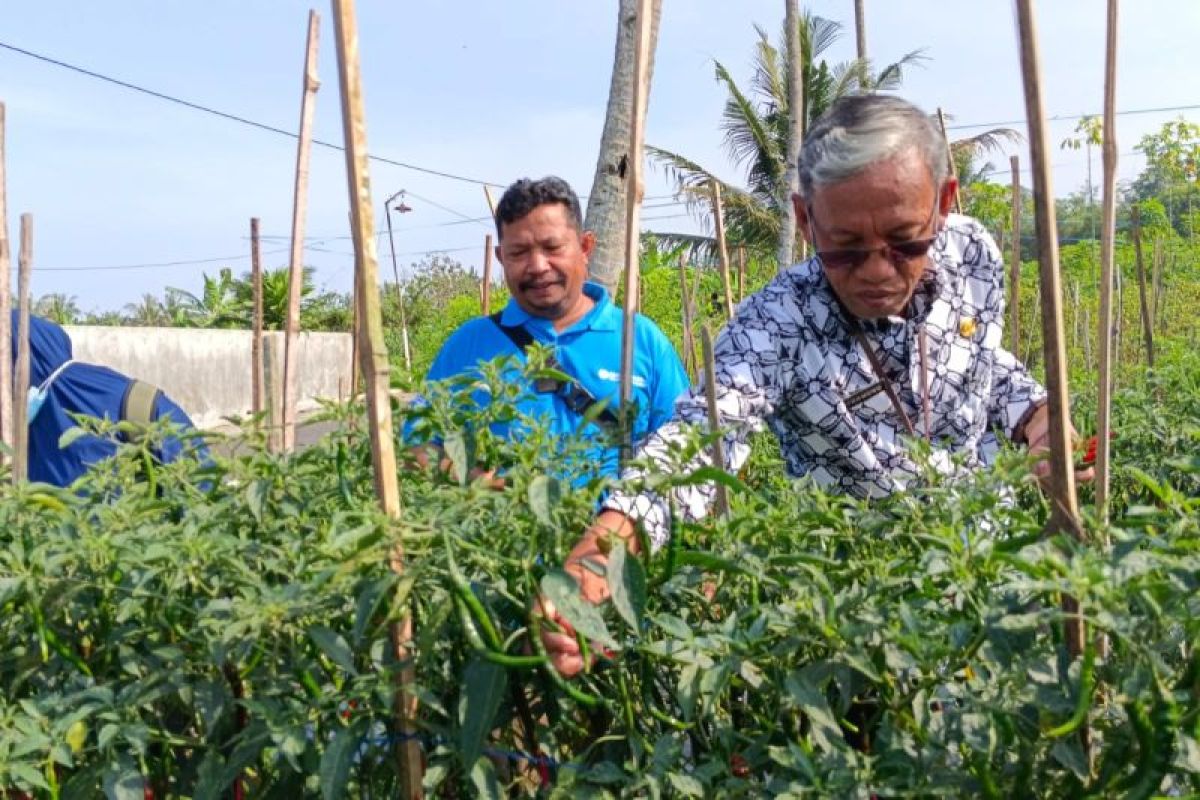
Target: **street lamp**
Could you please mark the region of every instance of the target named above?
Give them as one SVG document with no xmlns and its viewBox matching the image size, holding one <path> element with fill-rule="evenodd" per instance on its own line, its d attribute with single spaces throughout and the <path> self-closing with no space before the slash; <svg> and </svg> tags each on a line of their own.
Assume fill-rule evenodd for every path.
<svg viewBox="0 0 1200 800">
<path fill-rule="evenodd" d="M 406 370 L 411 371 L 411 357 L 403 290 L 398 273 L 398 269 L 391 218 L 391 213 L 394 209 L 398 213 L 408 213 L 413 209 L 402 201 L 405 190 L 401 189 L 387 198 L 384 202 L 384 208 L 394 277 L 396 284 L 397 300 L 400 314 L 403 356 Z M 391 205 L 398 199 L 400 200 L 395 206 Z"/>
</svg>

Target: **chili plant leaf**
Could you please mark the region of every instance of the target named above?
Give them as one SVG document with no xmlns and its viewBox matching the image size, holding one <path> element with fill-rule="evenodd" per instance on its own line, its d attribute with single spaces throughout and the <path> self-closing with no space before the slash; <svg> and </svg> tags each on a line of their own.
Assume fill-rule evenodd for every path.
<svg viewBox="0 0 1200 800">
<path fill-rule="evenodd" d="M 491 800 L 499 800 L 505 796 L 501 788 L 495 772 L 495 769 L 490 759 L 486 757 L 480 757 L 476 761 L 470 771 L 470 777 L 471 783 L 474 788 L 476 797 Z"/>
<path fill-rule="evenodd" d="M 541 581 L 541 591 L 554 605 L 571 626 L 581 635 L 613 649 L 619 649 L 619 645 L 611 635 L 597 607 L 582 598 L 577 582 L 569 575 L 559 568 L 548 572 Z"/>
<path fill-rule="evenodd" d="M 474 439 L 468 434 L 461 431 L 454 431 L 447 434 L 443 443 L 444 452 L 451 462 L 454 477 L 461 485 L 465 485 L 474 459 Z"/>
<path fill-rule="evenodd" d="M 608 585 L 614 608 L 635 633 L 640 632 L 640 624 L 646 604 L 646 576 L 640 560 L 635 556 L 629 557 L 625 546 L 619 542 L 611 550 L 608 561 L 607 574 Z"/>
<path fill-rule="evenodd" d="M 462 678 L 463 692 L 460 696 L 459 707 L 459 755 L 465 768 L 470 769 L 480 756 L 484 740 L 491 729 L 494 718 L 502 700 L 507 681 L 507 672 L 502 666 L 474 658 L 465 668 Z"/>
<path fill-rule="evenodd" d="M 126 757 L 113 764 L 107 769 L 103 779 L 103 789 L 107 800 L 144 800 L 145 792 L 145 782 L 143 777 L 136 768 L 132 759 Z"/>
<path fill-rule="evenodd" d="M 324 800 L 339 800 L 347 796 L 346 787 L 355 758 L 364 737 L 369 720 L 364 717 L 347 727 L 340 730 L 323 752 L 320 764 L 320 788 Z"/>
<path fill-rule="evenodd" d="M 324 626 L 312 626 L 308 631 L 309 636 L 312 640 L 328 658 L 348 673 L 353 674 L 357 673 L 352 653 L 345 639 L 339 634 Z"/>
<path fill-rule="evenodd" d="M 530 507 L 536 518 L 545 525 L 552 525 L 554 521 L 552 512 L 561 500 L 562 491 L 560 482 L 555 478 L 544 475 L 538 475 L 530 482 L 528 490 L 528 499 Z"/>
</svg>

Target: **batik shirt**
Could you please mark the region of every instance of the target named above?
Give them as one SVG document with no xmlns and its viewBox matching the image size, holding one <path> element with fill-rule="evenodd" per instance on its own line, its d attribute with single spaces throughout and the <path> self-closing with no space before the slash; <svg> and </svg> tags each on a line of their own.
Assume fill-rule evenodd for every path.
<svg viewBox="0 0 1200 800">
<path fill-rule="evenodd" d="M 735 473 L 750 455 L 749 435 L 766 426 L 777 436 L 789 476 L 807 477 L 825 489 L 864 498 L 880 497 L 903 488 L 921 472 L 906 451 L 907 430 L 853 332 L 853 322 L 837 300 L 816 259 L 810 259 L 782 273 L 760 292 L 747 299 L 717 339 L 714 351 L 717 402 L 727 470 Z M 1000 347 L 1005 306 L 1002 259 L 995 242 L 976 220 L 951 214 L 930 252 L 930 266 L 920 281 L 904 315 L 858 322 L 918 436 L 926 436 L 921 383 L 920 328 L 924 328 L 933 464 L 943 471 L 981 466 L 995 450 L 997 434 L 1010 438 L 1027 413 L 1046 394 L 1013 355 Z M 640 447 L 638 455 L 665 466 L 685 437 L 682 425 L 707 425 L 707 400 L 699 386 L 677 402 L 675 418 Z M 669 538 L 670 522 L 667 498 L 652 494 L 613 493 L 604 505 L 639 520 L 656 547 Z M 716 490 L 711 484 L 674 489 L 675 508 L 691 521 L 706 515 Z"/>
</svg>

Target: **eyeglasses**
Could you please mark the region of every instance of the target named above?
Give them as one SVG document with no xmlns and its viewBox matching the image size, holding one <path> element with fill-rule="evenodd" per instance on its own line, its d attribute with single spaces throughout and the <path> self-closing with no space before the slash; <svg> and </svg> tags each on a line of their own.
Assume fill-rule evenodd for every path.
<svg viewBox="0 0 1200 800">
<path fill-rule="evenodd" d="M 896 243 L 891 243 L 872 248 L 854 248 L 827 250 L 816 250 L 816 254 L 825 268 L 837 271 L 857 268 L 875 253 L 879 253 L 895 266 L 899 267 L 911 261 L 928 255 L 939 234 L 936 231 L 934 236 Z M 816 224 L 810 204 L 808 210 L 809 220 L 815 231 Z M 926 225 L 930 224 L 936 217 L 937 207 L 936 202 Z"/>
</svg>

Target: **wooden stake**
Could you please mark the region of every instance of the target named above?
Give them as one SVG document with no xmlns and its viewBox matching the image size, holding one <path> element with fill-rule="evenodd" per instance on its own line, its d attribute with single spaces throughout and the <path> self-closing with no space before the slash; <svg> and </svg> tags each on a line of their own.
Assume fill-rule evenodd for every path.
<svg viewBox="0 0 1200 800">
<path fill-rule="evenodd" d="M 709 421 L 709 433 L 715 435 L 711 445 L 710 454 L 714 467 L 722 470 L 726 468 L 724 455 L 723 438 L 720 434 L 721 428 L 716 394 L 715 361 L 711 336 L 707 325 L 701 325 L 701 335 L 704 381 Z M 726 486 L 718 483 L 715 488 L 715 510 L 717 515 L 727 519 L 730 510 Z"/>
<path fill-rule="evenodd" d="M 738 277 L 737 281 L 738 289 L 738 303 L 744 300 L 745 294 L 746 272 L 745 245 L 739 245 L 737 250 L 738 256 Z"/>
<path fill-rule="evenodd" d="M 263 379 L 263 296 L 262 273 L 260 254 L 260 219 L 256 217 L 250 219 L 251 243 L 251 278 L 253 303 L 251 357 L 252 355 L 252 414 L 257 415 L 264 410 Z"/>
<path fill-rule="evenodd" d="M 680 254 L 679 266 L 682 328 L 682 338 L 681 343 L 684 356 L 683 360 L 685 370 L 690 378 L 694 379 L 697 375 L 696 365 L 695 342 L 693 332 L 692 301 L 687 282 L 687 267 L 688 261 L 686 252 Z"/>
<path fill-rule="evenodd" d="M 12 474 L 14 483 L 25 480 L 28 474 L 28 441 L 27 397 L 30 385 L 30 325 L 31 275 L 33 252 L 33 221 L 30 213 L 20 215 L 20 237 L 18 285 L 19 322 L 17 363 L 15 369 L 13 404 L 13 434 L 14 448 Z"/>
<path fill-rule="evenodd" d="M 490 213 L 494 221 L 496 214 L 496 202 L 491 191 L 491 187 L 484 183 L 483 188 L 485 199 L 489 208 Z"/>
<path fill-rule="evenodd" d="M 490 299 L 492 279 L 493 239 L 490 233 L 485 236 L 484 258 L 480 291 L 482 315 L 486 316 L 490 314 Z"/>
<path fill-rule="evenodd" d="M 946 146 L 946 150 L 948 167 L 948 174 L 956 180 L 955 197 L 955 212 L 962 214 L 961 187 L 957 183 L 957 169 L 947 132 L 945 118 L 943 111 L 939 106 L 937 112 L 941 133 Z"/>
<path fill-rule="evenodd" d="M 319 87 L 317 76 L 317 55 L 319 31 L 319 17 L 315 10 L 310 10 L 306 54 L 302 87 L 301 117 L 297 151 L 293 209 L 288 303 L 286 319 L 286 339 L 284 359 L 284 387 L 282 443 L 285 452 L 294 449 L 295 439 L 299 349 L 298 339 L 300 304 L 303 282 L 303 249 L 307 201 L 312 122 L 315 110 L 315 97 Z"/>
<path fill-rule="evenodd" d="M 1152 277 L 1151 282 L 1152 298 L 1151 307 L 1152 311 L 1151 315 L 1156 327 L 1162 331 L 1162 313 L 1163 300 L 1162 291 L 1163 269 L 1165 261 L 1164 244 L 1162 238 L 1156 237 L 1154 241 L 1152 260 Z"/>
<path fill-rule="evenodd" d="M 1140 214 L 1137 205 L 1132 206 L 1132 233 L 1135 250 L 1135 259 L 1138 279 L 1139 293 L 1139 300 L 1147 365 L 1149 369 L 1154 369 L 1154 358 L 1153 327 L 1148 295 L 1147 276 L 1143 256 L 1140 226 Z"/>
<path fill-rule="evenodd" d="M 720 183 L 714 180 L 711 184 L 711 189 L 713 201 L 713 211 L 720 268 L 724 293 L 724 299 L 726 318 L 732 319 L 734 312 L 734 304 L 731 283 L 729 257 L 726 241 Z"/>
<path fill-rule="evenodd" d="M 1100 290 L 1097 337 L 1098 357 L 1097 446 L 1096 450 L 1095 499 L 1097 512 L 1102 523 L 1107 522 L 1110 467 L 1111 398 L 1113 389 L 1113 306 L 1116 212 L 1116 178 L 1118 151 L 1116 136 L 1115 113 L 1118 0 L 1108 0 L 1102 147 L 1102 161 L 1103 169 L 1100 266 Z"/>
<path fill-rule="evenodd" d="M 5 105 L 0 101 L 0 443 L 11 449 L 14 445 L 13 432 L 13 376 L 11 312 L 12 308 L 11 285 L 11 261 L 7 222 L 5 139 Z M 6 463 L 9 458 L 0 452 L 0 464 Z"/>
<path fill-rule="evenodd" d="M 626 258 L 623 291 L 623 324 L 621 345 L 620 414 L 622 421 L 622 446 L 627 457 L 632 449 L 633 370 L 635 358 L 635 324 L 640 291 L 639 287 L 640 229 L 639 219 L 644 186 L 643 175 L 643 148 L 649 88 L 649 70 L 653 15 L 652 0 L 638 0 L 635 34 L 635 55 L 627 173 L 626 233 L 625 242 Z"/>
<path fill-rule="evenodd" d="M 389 386 L 389 362 L 384 338 L 378 281 L 378 269 L 370 193 L 365 113 L 358 56 L 358 38 L 353 0 L 332 0 L 333 4 L 348 183 L 356 264 L 355 283 L 360 313 L 360 347 L 362 372 L 366 381 L 367 407 L 375 487 L 381 508 L 388 517 L 397 518 L 401 511 Z M 408 690 L 415 677 L 409 650 L 412 638 L 411 614 L 391 627 L 393 655 L 399 667 L 397 673 L 395 752 L 402 779 L 397 796 L 407 800 L 422 796 L 422 754 L 413 733 L 417 699 Z M 404 569 L 402 542 L 398 537 L 392 553 L 392 569 L 399 573 Z"/>
<path fill-rule="evenodd" d="M 1020 312 L 1021 250 L 1021 222 L 1022 200 L 1019 169 L 1019 159 L 1017 155 L 1011 155 L 1010 160 L 1012 176 L 1011 222 L 1012 236 L 1010 264 L 1010 275 L 1011 297 L 1009 312 L 1010 316 L 1009 326 L 1010 330 L 1010 352 L 1019 359 L 1020 329 Z"/>
<path fill-rule="evenodd" d="M 1063 330 L 1062 289 L 1048 142 L 1040 80 L 1040 70 L 1035 19 L 1031 0 L 1016 0 L 1021 59 L 1031 151 L 1036 230 L 1038 242 L 1042 325 L 1049 415 L 1050 474 L 1049 485 L 1051 512 L 1045 533 L 1050 536 L 1065 533 L 1079 540 L 1083 538 L 1076 496 L 1070 434 L 1067 369 Z M 1063 610 L 1067 616 L 1065 638 L 1070 655 L 1077 657 L 1083 652 L 1084 627 L 1075 598 L 1064 595 L 1062 599 Z M 1086 752 L 1091 753 L 1085 724 L 1083 735 Z"/>
</svg>

